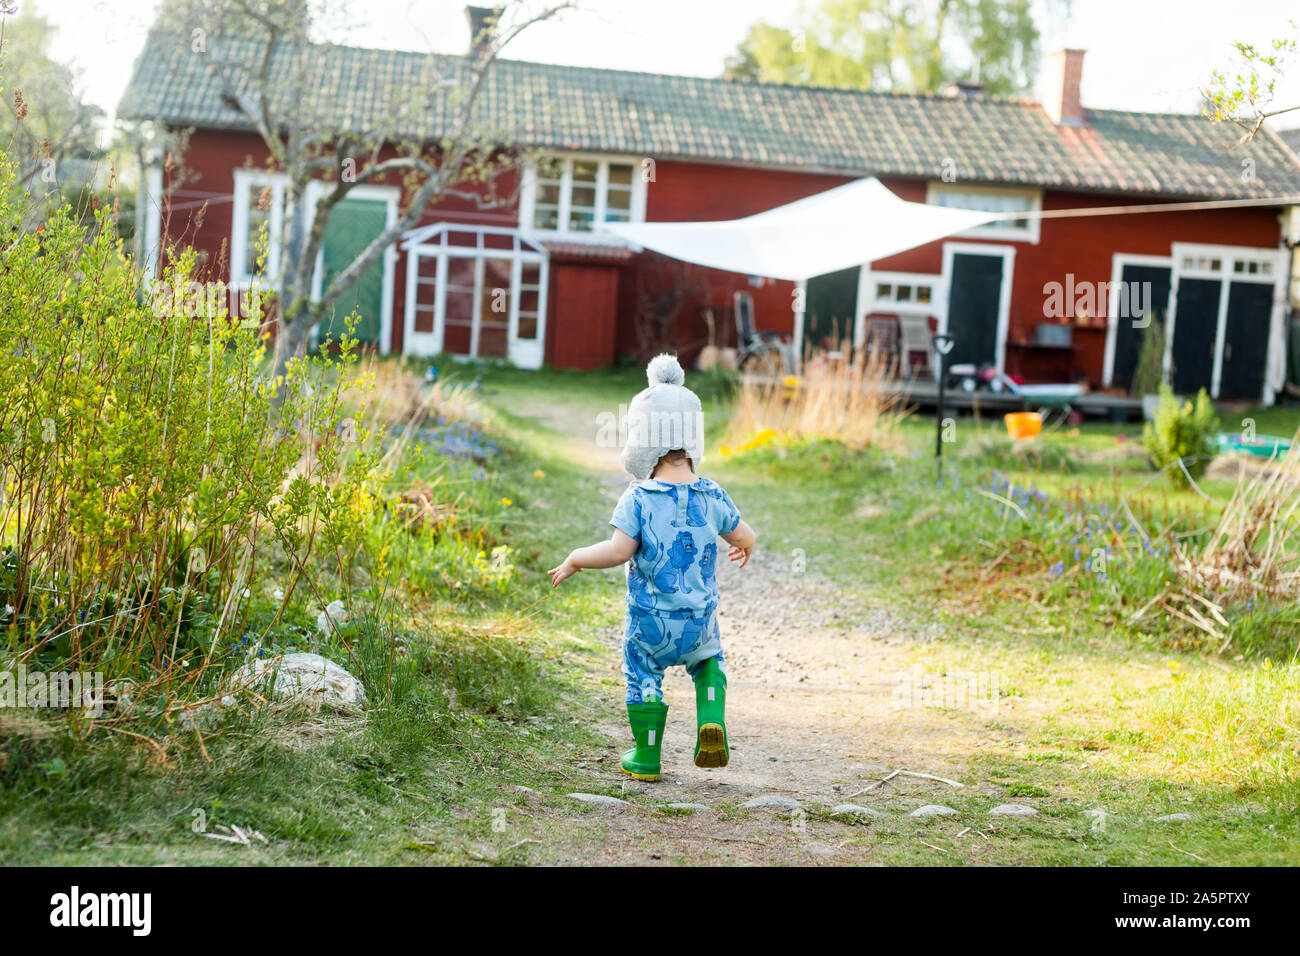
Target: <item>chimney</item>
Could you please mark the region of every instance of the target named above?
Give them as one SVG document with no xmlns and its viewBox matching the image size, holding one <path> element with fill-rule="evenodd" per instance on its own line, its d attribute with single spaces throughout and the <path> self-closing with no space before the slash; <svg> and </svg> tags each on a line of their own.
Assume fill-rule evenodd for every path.
<svg viewBox="0 0 1300 956">
<path fill-rule="evenodd" d="M 503 8 L 497 7 L 466 6 L 466 13 L 470 28 L 470 45 L 469 52 L 471 56 L 475 56 L 482 52 L 493 40 L 496 26 Z"/>
<path fill-rule="evenodd" d="M 1042 94 L 1042 106 L 1056 125 L 1080 126 L 1085 124 L 1080 94 L 1083 60 L 1086 51 L 1079 49 L 1064 49 L 1047 55 L 1044 65 Z"/>
<path fill-rule="evenodd" d="M 982 99 L 985 93 L 985 85 L 976 81 L 955 81 L 944 84 L 939 91 L 940 95 L 951 98 Z"/>
</svg>

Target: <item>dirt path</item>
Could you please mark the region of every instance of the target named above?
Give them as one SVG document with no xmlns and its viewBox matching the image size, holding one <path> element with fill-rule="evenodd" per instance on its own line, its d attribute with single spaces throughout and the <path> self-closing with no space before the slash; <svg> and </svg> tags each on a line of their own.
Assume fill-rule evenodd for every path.
<svg viewBox="0 0 1300 956">
<path fill-rule="evenodd" d="M 602 812 L 600 844 L 583 850 L 596 863 L 668 861 L 845 862 L 863 859 L 864 846 L 850 838 L 855 825 L 829 818 L 832 806 L 850 803 L 901 815 L 925 804 L 944 803 L 957 789 L 938 781 L 900 774 L 882 785 L 879 780 L 900 769 L 959 780 L 963 794 L 979 789 L 963 778 L 964 759 L 994 735 L 976 713 L 897 705 L 901 681 L 911 680 L 910 649 L 934 636 L 923 628 L 863 605 L 854 595 L 811 573 L 796 573 L 788 557 L 766 551 L 761 542 L 747 568 L 726 564 L 719 569 L 720 623 L 729 672 L 727 721 L 731 746 L 731 762 L 725 769 L 698 769 L 692 762 L 695 727 L 693 684 L 681 668 L 670 668 L 663 687 L 669 708 L 660 782 L 638 782 L 619 772 L 618 759 L 631 740 L 621 705 L 620 631 L 609 632 L 607 666 L 619 689 L 599 727 L 609 741 L 604 751 L 588 757 L 588 766 L 607 768 L 610 779 L 636 804 L 686 803 L 726 809 L 763 796 L 787 797 L 803 805 L 717 813 L 700 809 L 687 816 L 664 816 L 649 828 L 639 813 Z M 570 437 L 574 459 L 588 464 L 605 479 L 610 510 L 627 483 L 612 449 L 596 448 L 590 436 L 573 428 L 591 418 L 559 404 L 533 411 L 540 422 Z M 737 502 L 751 518 L 762 511 L 762 501 Z"/>
</svg>

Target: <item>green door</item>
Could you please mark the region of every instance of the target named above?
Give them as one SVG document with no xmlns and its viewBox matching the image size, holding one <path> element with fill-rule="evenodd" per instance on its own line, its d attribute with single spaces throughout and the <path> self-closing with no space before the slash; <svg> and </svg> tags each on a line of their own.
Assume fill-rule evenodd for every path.
<svg viewBox="0 0 1300 956">
<path fill-rule="evenodd" d="M 324 240 L 322 289 L 326 288 L 335 276 L 346 269 L 387 226 L 387 203 L 381 200 L 344 199 L 335 206 L 331 213 Z M 327 316 L 318 326 L 318 340 L 323 341 L 327 336 L 336 341 L 346 330 L 346 319 L 354 309 L 360 314 L 361 320 L 353 334 L 364 345 L 379 346 L 381 337 L 384 270 L 382 256 L 365 270 L 358 281 L 334 304 L 332 316 Z"/>
<path fill-rule="evenodd" d="M 804 340 L 807 348 L 837 350 L 844 341 L 853 341 L 860 267 L 855 266 L 843 270 L 814 277 L 808 280 L 806 290 Z"/>
</svg>

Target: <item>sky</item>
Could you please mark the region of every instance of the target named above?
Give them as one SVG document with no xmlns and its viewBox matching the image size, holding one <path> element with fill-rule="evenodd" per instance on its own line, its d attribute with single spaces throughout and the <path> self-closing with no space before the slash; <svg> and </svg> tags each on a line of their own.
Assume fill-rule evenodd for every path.
<svg viewBox="0 0 1300 956">
<path fill-rule="evenodd" d="M 1287 33 L 1289 18 L 1300 19 L 1300 2 L 1278 0 L 1073 0 L 1070 18 L 1040 22 L 1045 51 L 1066 46 L 1087 49 L 1081 97 L 1086 107 L 1152 111 L 1196 112 L 1212 69 L 1231 70 L 1234 40 L 1264 44 Z M 507 47 L 504 56 L 534 61 L 714 77 L 755 20 L 794 27 L 807 0 L 581 0 L 584 9 L 565 13 L 559 20 L 534 26 Z M 17 0 L 20 6 L 32 4 L 57 26 L 54 55 L 79 67 L 86 98 L 113 114 L 154 14 L 157 0 Z M 461 0 L 353 0 L 351 15 L 330 38 L 356 45 L 457 53 L 468 47 L 469 31 Z M 1300 105 L 1300 60 L 1278 86 L 1278 102 Z M 1299 111 L 1276 120 L 1278 129 L 1300 126 Z"/>
</svg>

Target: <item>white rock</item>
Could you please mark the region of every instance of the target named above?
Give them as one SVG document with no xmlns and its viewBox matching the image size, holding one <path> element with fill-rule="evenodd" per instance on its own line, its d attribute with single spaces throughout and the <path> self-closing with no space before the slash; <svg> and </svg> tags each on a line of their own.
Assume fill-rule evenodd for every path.
<svg viewBox="0 0 1300 956">
<path fill-rule="evenodd" d="M 935 816 L 948 816 L 957 815 L 956 809 L 941 805 L 924 805 L 911 812 L 910 816 L 921 818 Z"/>
<path fill-rule="evenodd" d="M 802 809 L 802 804 L 798 801 L 784 795 L 764 795 L 752 799 L 742 804 L 741 808 L 753 808 L 776 807 L 790 809 Z"/>
<path fill-rule="evenodd" d="M 881 815 L 878 811 L 871 808 L 849 803 L 833 806 L 832 811 L 832 816 L 845 816 L 857 818 L 870 817 L 877 817 Z"/>
<path fill-rule="evenodd" d="M 988 812 L 992 815 L 1023 816 L 1025 817 L 1038 815 L 1039 811 L 1033 807 L 1017 804 L 1004 804 L 995 807 Z"/>
<path fill-rule="evenodd" d="M 698 803 L 680 802 L 663 805 L 669 809 L 693 811 L 712 811 L 710 806 Z"/>
<path fill-rule="evenodd" d="M 1177 822 L 1188 821 L 1192 819 L 1192 815 L 1187 813 L 1173 813 L 1153 818 L 1155 822 Z"/>
<path fill-rule="evenodd" d="M 317 654 L 299 652 L 284 655 L 277 662 L 273 659 L 251 661 L 230 678 L 230 688 L 252 687 L 276 700 L 289 701 L 316 709 L 327 708 L 348 711 L 364 708 L 368 702 L 362 682 L 340 666 Z M 268 693 L 265 685 L 274 679 Z M 223 698 L 223 704 L 232 698 Z"/>
<path fill-rule="evenodd" d="M 348 611 L 343 600 L 334 600 L 318 615 L 317 622 L 318 630 L 327 638 L 333 636 L 335 629 L 340 627 L 348 621 Z"/>
<path fill-rule="evenodd" d="M 566 795 L 573 799 L 592 804 L 612 807 L 619 806 L 617 807 L 627 806 L 628 802 L 621 799 L 605 795 L 575 792 Z"/>
</svg>

